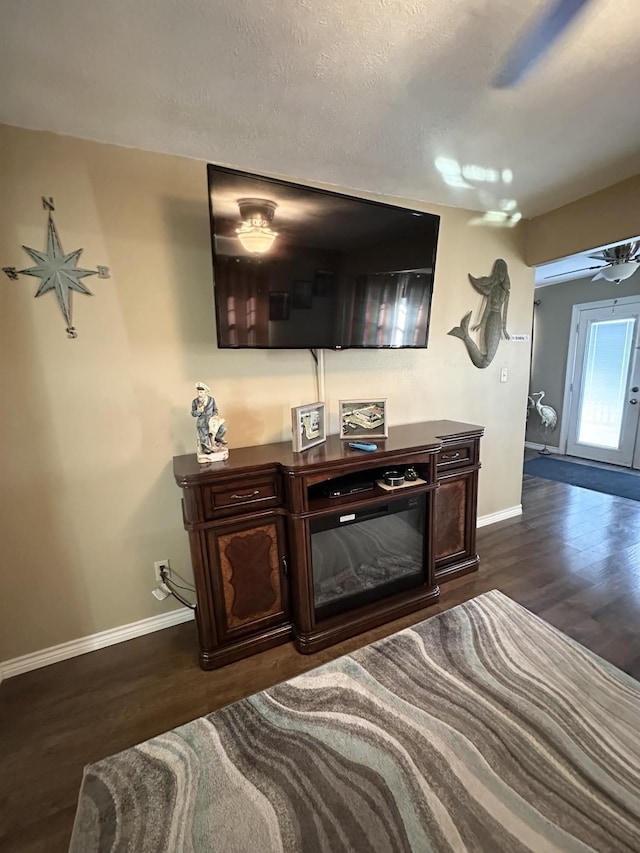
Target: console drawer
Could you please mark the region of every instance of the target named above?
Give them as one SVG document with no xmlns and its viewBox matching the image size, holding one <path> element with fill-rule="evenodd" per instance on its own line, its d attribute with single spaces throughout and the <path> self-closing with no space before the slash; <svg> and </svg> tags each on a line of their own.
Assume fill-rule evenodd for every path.
<svg viewBox="0 0 640 853">
<path fill-rule="evenodd" d="M 453 444 L 442 448 L 437 455 L 436 463 L 438 471 L 461 467 L 471 464 L 475 461 L 475 443 L 472 441 Z"/>
<path fill-rule="evenodd" d="M 257 480 L 243 479 L 233 483 L 205 489 L 204 500 L 205 517 L 209 519 L 221 514 L 228 514 L 229 510 L 240 511 L 279 505 L 281 501 L 279 483 L 276 478 L 270 477 Z"/>
</svg>

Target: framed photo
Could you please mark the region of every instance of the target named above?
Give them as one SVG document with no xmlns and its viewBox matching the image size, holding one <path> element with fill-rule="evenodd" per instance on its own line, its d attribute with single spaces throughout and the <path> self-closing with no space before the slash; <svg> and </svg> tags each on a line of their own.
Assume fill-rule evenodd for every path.
<svg viewBox="0 0 640 853">
<path fill-rule="evenodd" d="M 292 307 L 296 309 L 308 309 L 312 307 L 312 301 L 313 281 L 308 281 L 299 280 L 293 282 Z"/>
<path fill-rule="evenodd" d="M 292 440 L 294 452 L 300 452 L 326 441 L 326 417 L 325 404 L 321 402 L 317 402 L 292 408 Z"/>
<path fill-rule="evenodd" d="M 377 437 L 387 437 L 388 433 L 386 405 L 386 400 L 352 400 L 339 402 L 340 435 L 341 439 L 371 439 Z"/>
</svg>

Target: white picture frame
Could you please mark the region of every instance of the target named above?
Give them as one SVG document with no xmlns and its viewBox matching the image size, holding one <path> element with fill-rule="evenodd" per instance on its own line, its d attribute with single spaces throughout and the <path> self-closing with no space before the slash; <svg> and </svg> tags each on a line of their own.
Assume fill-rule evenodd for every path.
<svg viewBox="0 0 640 853">
<path fill-rule="evenodd" d="M 294 452 L 302 452 L 326 441 L 326 408 L 324 402 L 316 402 L 292 408 L 292 443 Z"/>
<path fill-rule="evenodd" d="M 345 440 L 362 439 L 386 438 L 388 434 L 386 399 L 359 399 L 357 400 L 339 400 L 339 411 L 340 437 Z"/>
</svg>

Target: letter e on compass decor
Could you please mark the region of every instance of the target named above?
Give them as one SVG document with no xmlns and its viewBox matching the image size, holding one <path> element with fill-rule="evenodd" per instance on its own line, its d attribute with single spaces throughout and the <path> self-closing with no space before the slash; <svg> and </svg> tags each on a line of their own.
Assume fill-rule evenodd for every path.
<svg viewBox="0 0 640 853">
<path fill-rule="evenodd" d="M 19 275 L 33 276 L 41 280 L 34 297 L 39 297 L 49 291 L 53 291 L 66 322 L 66 330 L 68 338 L 77 338 L 77 333 L 72 323 L 72 291 L 88 295 L 93 295 L 81 280 L 85 277 L 98 274 L 99 270 L 109 269 L 104 267 L 94 270 L 77 267 L 78 261 L 84 249 L 78 249 L 68 253 L 64 253 L 52 216 L 54 208 L 53 199 L 43 197 L 43 205 L 48 212 L 47 237 L 45 251 L 40 251 L 26 246 L 22 247 L 35 263 L 32 267 L 18 270 L 14 267 L 3 267 L 3 270 L 11 280 L 17 280 Z M 99 277 L 106 277 L 103 272 Z"/>
</svg>

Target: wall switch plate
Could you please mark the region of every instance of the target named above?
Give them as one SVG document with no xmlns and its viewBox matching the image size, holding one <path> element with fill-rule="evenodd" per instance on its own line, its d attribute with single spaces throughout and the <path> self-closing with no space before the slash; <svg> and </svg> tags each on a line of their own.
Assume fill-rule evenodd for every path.
<svg viewBox="0 0 640 853">
<path fill-rule="evenodd" d="M 506 382 L 508 379 L 508 368 L 506 367 L 502 367 L 500 373 L 500 382 Z"/>
<path fill-rule="evenodd" d="M 161 569 L 165 570 L 167 576 L 171 575 L 170 562 L 168 558 L 163 560 L 159 560 L 154 563 L 155 576 L 158 581 L 162 582 L 163 579 L 161 573 Z"/>
</svg>

